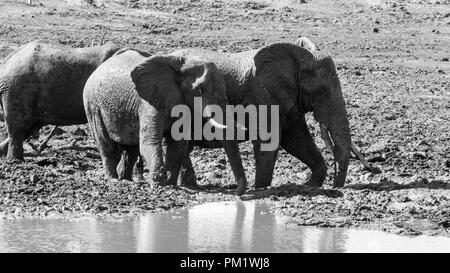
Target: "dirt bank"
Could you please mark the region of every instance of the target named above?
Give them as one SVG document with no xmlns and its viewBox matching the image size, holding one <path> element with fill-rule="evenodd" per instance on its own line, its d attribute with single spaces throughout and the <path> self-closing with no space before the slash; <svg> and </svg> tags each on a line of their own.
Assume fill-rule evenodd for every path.
<svg viewBox="0 0 450 273">
<path fill-rule="evenodd" d="M 273 42 L 293 42 L 300 35 L 308 36 L 335 59 L 348 109 L 353 139 L 370 162 L 382 170 L 381 174 L 368 173 L 355 159 L 351 162 L 347 184 L 343 190 L 330 189 L 329 179 L 323 189 L 312 189 L 302 186 L 309 173 L 307 167 L 283 151 L 279 155 L 272 188 L 264 191 L 251 191 L 243 199 L 256 199 L 271 204 L 275 212 L 290 216 L 297 224 L 379 229 L 404 234 L 436 234 L 450 236 L 450 47 L 450 3 L 446 1 L 329 1 L 322 0 L 300 1 L 203 1 L 97 1 L 97 7 L 50 0 L 35 1 L 32 7 L 16 1 L 1 1 L 0 6 L 0 57 L 5 56 L 19 45 L 34 39 L 48 39 L 75 46 L 97 44 L 106 30 L 105 41 L 139 48 L 154 53 L 162 53 L 185 47 L 198 47 L 234 52 L 255 48 Z M 89 214 L 100 215 L 124 215 L 183 207 L 200 202 L 235 199 L 231 171 L 221 150 L 194 150 L 193 159 L 201 189 L 150 189 L 149 185 L 122 181 L 107 181 L 101 178 L 101 164 L 97 150 L 76 151 L 47 149 L 41 156 L 34 156 L 28 146 L 29 155 L 24 163 L 0 164 L 0 211 L 4 217 Z M 93 145 L 92 140 L 75 127 L 68 127 L 48 144 L 55 148 L 67 145 L 76 137 L 81 145 Z M 249 182 L 254 178 L 252 147 L 245 142 L 241 147 Z M 315 139 L 331 165 L 331 156 L 320 139 Z M 32 139 L 32 143 L 42 142 L 49 127 L 42 129 L 38 140 Z M 311 130 L 317 134 L 317 125 L 310 119 Z M 88 134 L 87 126 L 78 127 Z"/>
</svg>

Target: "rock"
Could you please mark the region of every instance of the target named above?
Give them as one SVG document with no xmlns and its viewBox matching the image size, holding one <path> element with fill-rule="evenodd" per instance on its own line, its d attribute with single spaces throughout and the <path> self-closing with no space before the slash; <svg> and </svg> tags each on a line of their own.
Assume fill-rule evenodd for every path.
<svg viewBox="0 0 450 273">
<path fill-rule="evenodd" d="M 450 159 L 447 159 L 445 162 L 445 166 L 448 168 L 450 168 Z"/>
<path fill-rule="evenodd" d="M 449 60 L 449 58 L 445 57 L 440 60 L 443 61 L 448 62 Z"/>
<path fill-rule="evenodd" d="M 380 30 L 376 27 L 375 27 L 371 30 L 375 33 L 378 33 L 379 31 Z"/>
<path fill-rule="evenodd" d="M 35 184 L 39 181 L 39 177 L 37 175 L 33 174 L 30 176 L 30 181 L 34 184 Z"/>
<path fill-rule="evenodd" d="M 360 71 L 358 71 L 358 70 L 353 73 L 358 76 L 362 75 Z"/>
<path fill-rule="evenodd" d="M 77 128 L 73 133 L 73 135 L 80 136 L 87 136 L 87 134 L 83 129 L 79 128 Z"/>
<path fill-rule="evenodd" d="M 387 146 L 387 142 L 383 140 L 382 140 L 370 146 L 365 152 L 366 153 L 378 153 L 386 150 Z"/>
<path fill-rule="evenodd" d="M 371 163 L 376 162 L 385 162 L 386 160 L 386 156 L 383 154 L 374 154 L 376 155 L 372 155 L 368 157 L 367 156 L 367 161 Z"/>
<path fill-rule="evenodd" d="M 14 214 L 17 215 L 21 214 L 23 210 L 21 209 L 23 208 L 17 208 L 14 210 Z"/>
</svg>

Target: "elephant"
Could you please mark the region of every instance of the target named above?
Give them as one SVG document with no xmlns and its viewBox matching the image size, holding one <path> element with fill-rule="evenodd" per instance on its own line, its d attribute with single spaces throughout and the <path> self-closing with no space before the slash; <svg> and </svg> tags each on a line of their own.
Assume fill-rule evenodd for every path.
<svg viewBox="0 0 450 273">
<path fill-rule="evenodd" d="M 361 162 L 365 169 L 375 174 L 380 174 L 382 171 L 378 167 L 372 166 L 369 164 L 352 140 L 351 145 L 351 150 L 356 157 Z M 301 47 L 313 52 L 316 51 L 320 51 L 319 47 L 307 37 L 303 36 L 297 39 L 295 43 Z M 328 149 L 332 152 L 334 151 L 334 146 L 325 127 L 321 125 L 320 128 L 320 132 L 323 140 Z"/>
<path fill-rule="evenodd" d="M 83 124 L 87 122 L 83 107 L 82 94 L 85 83 L 90 75 L 98 66 L 109 58 L 120 48 L 113 44 L 84 48 L 73 48 L 48 41 L 32 41 L 20 47 L 4 59 L 0 64 L 0 90 L 2 106 L 7 127 L 8 138 L 0 144 L 0 151 L 7 154 L 7 160 L 23 160 L 23 141 L 35 131 L 44 125 L 72 125 Z"/>
<path fill-rule="evenodd" d="M 106 177 L 131 179 L 133 166 L 139 154 L 143 156 L 149 169 L 151 182 L 160 185 L 176 185 L 182 163 L 192 143 L 189 139 L 174 139 L 171 129 L 176 119 L 170 115 L 175 106 L 185 105 L 192 111 L 200 111 L 210 117 L 205 119 L 219 131 L 227 128 L 215 121 L 210 112 L 213 104 L 224 108 L 227 103 L 225 84 L 214 64 L 200 59 L 160 55 L 151 56 L 135 49 L 123 49 L 118 52 L 95 71 L 87 81 L 83 94 L 84 105 L 90 129 L 99 148 Z M 238 185 L 237 194 L 242 195 L 246 188 L 247 182 L 237 142 L 223 140 L 222 144 L 227 155 Z M 194 109 L 194 97 L 201 97 L 204 102 L 201 109 Z M 165 138 L 167 146 L 164 161 L 162 143 Z M 122 156 L 124 167 L 119 164 Z"/>
<path fill-rule="evenodd" d="M 344 186 L 349 163 L 351 146 L 351 139 L 345 102 L 342 94 L 341 87 L 334 63 L 331 57 L 321 52 L 290 43 L 274 43 L 255 50 L 251 50 L 238 53 L 222 53 L 200 49 L 183 49 L 174 52 L 170 55 L 185 57 L 195 56 L 214 62 L 225 80 L 228 100 L 233 105 L 254 105 L 258 106 L 269 105 L 279 105 L 279 127 L 280 137 L 279 146 L 304 163 L 311 169 L 311 175 L 305 185 L 321 187 L 327 174 L 327 167 L 325 161 L 308 130 L 305 118 L 306 113 L 312 111 L 315 118 L 321 125 L 323 136 L 331 136 L 335 161 L 335 172 L 333 182 L 333 187 L 340 187 Z M 256 163 L 255 188 L 263 188 L 271 185 L 278 149 L 271 151 L 261 151 L 262 140 L 256 139 L 253 143 Z"/>
</svg>

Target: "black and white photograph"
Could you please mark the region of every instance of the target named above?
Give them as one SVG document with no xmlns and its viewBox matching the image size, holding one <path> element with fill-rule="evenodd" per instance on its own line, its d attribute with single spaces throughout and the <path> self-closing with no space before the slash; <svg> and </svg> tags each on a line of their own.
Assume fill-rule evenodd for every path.
<svg viewBox="0 0 450 273">
<path fill-rule="evenodd" d="M 180 270 L 206 271 L 240 269 L 265 271 L 279 266 L 268 254 L 312 253 L 450 253 L 450 0 L 9 0 L 0 1 L 0 253 L 173 253 L 171 265 Z M 208 254 L 230 254 L 219 259 Z"/>
</svg>

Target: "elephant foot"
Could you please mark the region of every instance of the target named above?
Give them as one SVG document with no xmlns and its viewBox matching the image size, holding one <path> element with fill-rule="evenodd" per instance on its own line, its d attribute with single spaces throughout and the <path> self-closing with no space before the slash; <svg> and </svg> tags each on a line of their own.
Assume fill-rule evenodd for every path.
<svg viewBox="0 0 450 273">
<path fill-rule="evenodd" d="M 191 161 L 189 157 L 189 155 L 188 155 L 184 157 L 181 168 L 179 174 L 177 183 L 181 186 L 192 187 L 197 187 L 197 181 L 194 169 Z"/>
<path fill-rule="evenodd" d="M 189 172 L 186 170 L 181 170 L 178 179 L 178 185 L 188 187 L 196 187 L 198 186 L 196 180 L 195 174 L 193 174 Z"/>
<path fill-rule="evenodd" d="M 308 181 L 304 184 L 310 187 L 321 187 L 326 177 L 326 168 L 323 172 L 323 170 L 319 172 L 312 173 L 308 180 Z"/>
<path fill-rule="evenodd" d="M 259 189 L 266 188 L 270 186 L 271 186 L 271 181 L 255 181 L 254 187 L 256 188 L 254 189 Z"/>
<path fill-rule="evenodd" d="M 6 162 L 11 163 L 20 163 L 25 161 L 23 155 L 22 156 L 16 155 L 10 156 L 12 155 L 8 155 L 6 158 Z"/>
<path fill-rule="evenodd" d="M 340 175 L 339 175 L 334 178 L 333 185 L 334 188 L 340 188 L 344 186 L 345 185 L 346 175 L 344 174 Z"/>
<path fill-rule="evenodd" d="M 151 176 L 151 183 L 152 187 L 156 185 L 157 186 L 163 187 L 168 185 L 167 183 L 167 179 L 166 175 L 162 174 L 164 172 L 160 172 L 157 174 L 155 174 Z"/>
<path fill-rule="evenodd" d="M 142 173 L 135 173 L 134 175 L 136 183 L 137 182 L 141 182 L 145 181 L 145 179 Z"/>
<path fill-rule="evenodd" d="M 241 196 L 245 193 L 247 186 L 247 181 L 243 180 L 245 181 L 238 181 L 237 186 L 236 194 L 237 196 Z"/>
</svg>

